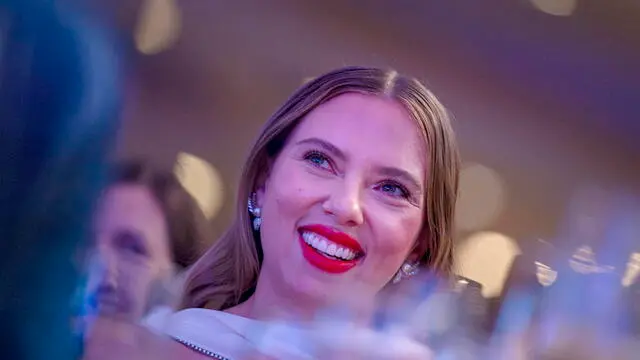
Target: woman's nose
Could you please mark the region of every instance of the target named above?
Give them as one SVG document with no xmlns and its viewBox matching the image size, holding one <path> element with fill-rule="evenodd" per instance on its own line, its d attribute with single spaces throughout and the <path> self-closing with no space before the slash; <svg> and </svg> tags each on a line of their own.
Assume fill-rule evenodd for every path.
<svg viewBox="0 0 640 360">
<path fill-rule="evenodd" d="M 361 197 L 361 188 L 357 181 L 345 181 L 332 188 L 328 198 L 323 204 L 323 208 L 325 212 L 335 217 L 337 221 L 340 225 L 348 226 L 352 227 L 361 225 L 364 220 Z"/>
</svg>

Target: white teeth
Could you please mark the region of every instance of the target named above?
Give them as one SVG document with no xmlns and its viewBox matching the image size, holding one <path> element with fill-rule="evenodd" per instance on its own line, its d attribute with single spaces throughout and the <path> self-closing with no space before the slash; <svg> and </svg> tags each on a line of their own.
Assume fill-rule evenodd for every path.
<svg viewBox="0 0 640 360">
<path fill-rule="evenodd" d="M 327 241 L 323 239 L 324 240 L 321 240 L 317 248 L 319 250 L 323 252 L 327 252 L 327 249 L 328 245 Z"/>
<path fill-rule="evenodd" d="M 334 256 L 336 253 L 337 249 L 337 245 L 333 244 L 329 244 L 328 248 L 327 249 L 327 253 L 330 255 Z"/>
<path fill-rule="evenodd" d="M 303 232 L 302 235 L 304 242 L 320 252 L 324 253 L 328 255 L 332 256 L 346 260 L 350 260 L 354 259 L 356 254 L 351 250 L 334 243 L 323 237 L 315 233 L 309 232 Z"/>
<path fill-rule="evenodd" d="M 344 258 L 347 258 L 345 259 L 350 260 L 354 258 L 355 256 L 355 254 L 350 250 L 346 250 L 343 254 Z"/>
</svg>

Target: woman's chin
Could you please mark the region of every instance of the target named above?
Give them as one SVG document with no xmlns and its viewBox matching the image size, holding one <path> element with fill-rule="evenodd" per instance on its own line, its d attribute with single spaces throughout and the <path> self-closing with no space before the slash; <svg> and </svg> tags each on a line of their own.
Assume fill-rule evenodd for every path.
<svg viewBox="0 0 640 360">
<path fill-rule="evenodd" d="M 328 304 L 339 301 L 339 292 L 340 288 L 331 282 L 324 281 L 308 274 L 299 273 L 296 280 L 291 283 L 291 291 L 295 294 L 293 298 L 297 302 L 319 304 Z"/>
</svg>

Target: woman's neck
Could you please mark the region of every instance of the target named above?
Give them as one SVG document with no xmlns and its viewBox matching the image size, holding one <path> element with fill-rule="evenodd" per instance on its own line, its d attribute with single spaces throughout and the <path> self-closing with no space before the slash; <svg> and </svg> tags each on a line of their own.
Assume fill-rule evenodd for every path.
<svg viewBox="0 0 640 360">
<path fill-rule="evenodd" d="M 316 300 L 281 292 L 273 287 L 259 281 L 253 294 L 245 301 L 231 308 L 225 310 L 225 312 L 257 320 L 270 321 L 275 320 L 286 321 L 305 322 L 317 320 L 322 311 L 327 311 L 328 315 L 338 317 L 342 320 L 350 320 L 362 323 L 367 323 L 371 321 L 372 306 L 364 305 L 364 301 L 360 301 L 352 307 L 345 304 L 341 307 L 328 305 Z"/>
<path fill-rule="evenodd" d="M 258 285 L 252 295 L 245 301 L 231 308 L 225 310 L 225 312 L 257 320 L 269 321 L 274 320 L 293 320 L 293 319 L 305 321 L 311 320 L 313 313 L 309 308 L 291 298 L 287 298 L 276 294 L 267 287 Z"/>
</svg>

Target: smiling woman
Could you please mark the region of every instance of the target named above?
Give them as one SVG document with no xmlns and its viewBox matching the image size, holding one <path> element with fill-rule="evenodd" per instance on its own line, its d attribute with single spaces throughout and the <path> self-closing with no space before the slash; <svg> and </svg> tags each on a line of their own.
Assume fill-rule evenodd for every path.
<svg viewBox="0 0 640 360">
<path fill-rule="evenodd" d="M 321 310 L 345 307 L 356 315 L 357 323 L 364 326 L 371 318 L 378 294 L 394 283 L 424 268 L 447 276 L 451 272 L 453 257 L 452 231 L 459 172 L 458 152 L 447 113 L 435 97 L 417 81 L 387 70 L 361 67 L 348 67 L 328 73 L 304 84 L 268 121 L 253 147 L 245 164 L 239 189 L 236 219 L 224 236 L 196 263 L 187 280 L 183 305 L 186 309 L 155 323 L 166 333 L 200 353 L 219 358 L 244 357 L 248 348 L 264 352 L 259 330 L 270 320 L 294 319 L 305 322 L 313 320 Z M 339 340 L 313 345 L 314 357 L 347 351 Z M 424 358 L 428 351 L 411 353 L 416 347 L 404 346 L 393 352 L 393 359 Z M 368 343 L 366 347 L 375 354 L 377 346 Z"/>
<path fill-rule="evenodd" d="M 404 261 L 417 262 L 427 248 L 417 240 L 421 229 L 425 199 L 422 195 L 427 173 L 426 145 L 413 121 L 401 105 L 387 98 L 358 93 L 348 93 L 336 97 L 317 107 L 293 130 L 286 144 L 273 162 L 264 182 L 256 186 L 257 205 L 262 209 L 260 234 L 265 255 L 256 290 L 258 295 L 267 286 L 296 301 L 331 303 L 345 296 L 340 290 L 346 286 L 359 288 L 358 296 L 370 300 L 390 280 Z M 255 297 L 235 309 L 247 315 L 254 311 L 263 312 L 268 309 L 249 309 L 262 306 Z M 318 238 L 317 245 L 292 246 L 291 239 L 296 239 L 302 234 Z M 339 246 L 354 256 L 348 260 L 331 258 Z M 334 273 L 339 271 L 343 276 L 327 276 L 326 272 Z M 299 270 L 292 273 L 291 266 Z M 267 314 L 255 314 L 261 318 Z"/>
</svg>

